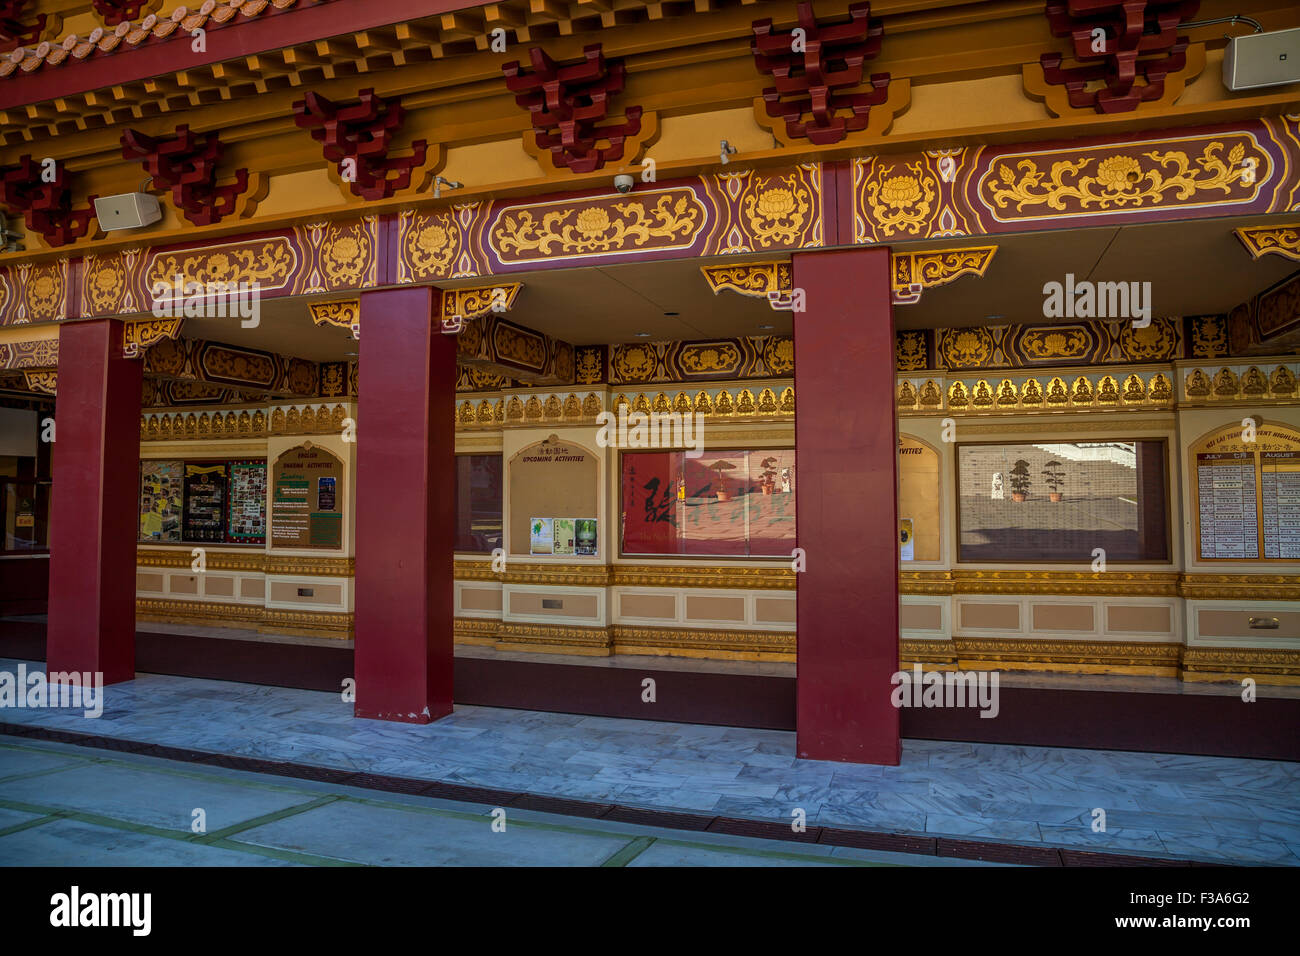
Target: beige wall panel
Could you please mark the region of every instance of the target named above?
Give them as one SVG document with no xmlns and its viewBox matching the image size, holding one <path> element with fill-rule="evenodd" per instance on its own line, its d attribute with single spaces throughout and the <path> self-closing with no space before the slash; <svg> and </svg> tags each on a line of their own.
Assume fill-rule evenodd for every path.
<svg viewBox="0 0 1300 956">
<path fill-rule="evenodd" d="M 599 615 L 598 599 L 593 595 L 559 592 L 547 593 L 511 591 L 509 597 L 509 609 L 511 614 L 537 614 L 561 617 L 578 617 L 596 619 Z M 562 606 L 558 608 L 543 607 L 543 599 L 550 601 L 560 601 Z"/>
<path fill-rule="evenodd" d="M 1166 606 L 1140 606 L 1106 605 L 1106 629 L 1110 631 L 1123 632 L 1168 633 L 1172 632 L 1171 608 Z"/>
<path fill-rule="evenodd" d="M 760 597 L 755 599 L 755 621 L 760 624 L 783 623 L 796 623 L 796 600 L 783 598 L 764 598 Z"/>
<path fill-rule="evenodd" d="M 169 592 L 173 594 L 198 595 L 198 585 L 196 576 L 172 575 L 169 581 Z"/>
<path fill-rule="evenodd" d="M 1300 637 L 1300 612 L 1270 611 L 1232 610 L 1207 608 L 1197 610 L 1198 637 L 1207 638 L 1236 637 L 1269 640 L 1281 638 L 1292 639 Z M 1258 620 L 1277 618 L 1278 629 L 1258 629 L 1248 626 L 1252 617 Z"/>
<path fill-rule="evenodd" d="M 935 604 L 912 604 L 902 603 L 900 607 L 900 629 L 928 630 L 943 631 L 943 608 Z"/>
<path fill-rule="evenodd" d="M 1093 605 L 1077 604 L 1034 604 L 1031 608 L 1032 625 L 1034 630 L 1077 631 L 1091 631 L 1095 629 L 1095 609 Z"/>
<path fill-rule="evenodd" d="M 266 591 L 264 578 L 258 578 L 246 577 L 241 579 L 240 584 L 240 597 L 249 598 L 264 599 Z"/>
<path fill-rule="evenodd" d="M 940 458 L 936 451 L 910 436 L 902 435 L 899 441 L 899 487 L 898 514 L 900 519 L 910 518 L 913 524 L 914 548 L 912 561 L 941 561 L 941 538 L 942 518 L 940 506 Z M 911 562 L 903 562 L 903 567 L 907 568 Z"/>
<path fill-rule="evenodd" d="M 234 597 L 235 578 L 220 576 L 216 577 L 209 575 L 204 578 L 204 596 Z"/>
<path fill-rule="evenodd" d="M 741 597 L 721 597 L 688 595 L 686 599 L 686 609 L 685 613 L 687 620 L 727 621 L 745 622 L 745 599 Z"/>
<path fill-rule="evenodd" d="M 161 593 L 163 590 L 163 575 L 152 573 L 141 573 L 137 572 L 137 590 L 142 591 L 157 592 Z"/>
<path fill-rule="evenodd" d="M 271 586 L 271 600 L 278 602 L 319 605 L 320 604 L 341 604 L 343 600 L 343 586 L 317 583 L 275 581 Z M 298 595 L 299 588 L 305 588 L 313 591 L 312 595 Z"/>
<path fill-rule="evenodd" d="M 958 614 L 959 626 L 965 628 L 990 628 L 1020 630 L 1019 605 L 1010 604 L 959 603 Z"/>
<path fill-rule="evenodd" d="M 461 607 L 467 610 L 498 611 L 502 610 L 502 593 L 500 589 L 491 589 L 465 587 L 461 588 Z"/>
<path fill-rule="evenodd" d="M 676 598 L 671 595 L 629 594 L 625 593 L 619 596 L 619 615 L 630 617 L 676 620 Z"/>
</svg>

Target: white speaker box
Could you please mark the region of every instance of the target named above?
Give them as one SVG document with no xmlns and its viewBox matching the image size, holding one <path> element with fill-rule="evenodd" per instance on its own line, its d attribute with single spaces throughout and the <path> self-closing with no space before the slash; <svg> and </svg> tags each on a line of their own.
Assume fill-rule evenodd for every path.
<svg viewBox="0 0 1300 956">
<path fill-rule="evenodd" d="M 161 211 L 157 198 L 148 193 L 129 193 L 95 199 L 96 215 L 100 228 L 107 231 L 143 227 L 161 220 Z"/>
<path fill-rule="evenodd" d="M 1226 47 L 1223 63 L 1223 82 L 1229 90 L 1240 91 L 1288 84 L 1300 82 L 1300 28 L 1253 34 L 1232 38 Z"/>
</svg>

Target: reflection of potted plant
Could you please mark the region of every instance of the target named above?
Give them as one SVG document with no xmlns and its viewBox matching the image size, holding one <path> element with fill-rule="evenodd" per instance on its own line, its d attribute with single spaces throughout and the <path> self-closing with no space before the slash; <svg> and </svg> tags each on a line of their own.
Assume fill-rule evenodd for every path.
<svg viewBox="0 0 1300 956">
<path fill-rule="evenodd" d="M 761 487 L 763 495 L 770 495 L 774 492 L 777 473 L 774 466 L 778 460 L 773 457 L 767 457 L 760 462 L 760 467 L 763 469 Z"/>
<path fill-rule="evenodd" d="M 707 466 L 718 473 L 719 481 L 719 485 L 716 495 L 718 501 L 726 501 L 729 497 L 725 487 L 725 478 L 723 474 L 724 470 L 734 470 L 736 466 L 728 461 L 723 460 L 719 460 Z"/>
<path fill-rule="evenodd" d="M 1031 483 L 1028 462 L 1022 459 L 1016 461 L 1010 472 L 1010 482 L 1012 489 L 1012 500 L 1018 502 L 1025 502 Z"/>
<path fill-rule="evenodd" d="M 1059 503 L 1062 499 L 1061 489 L 1064 484 L 1064 471 L 1059 461 L 1050 461 L 1043 467 L 1042 474 L 1049 489 L 1049 501 Z"/>
</svg>

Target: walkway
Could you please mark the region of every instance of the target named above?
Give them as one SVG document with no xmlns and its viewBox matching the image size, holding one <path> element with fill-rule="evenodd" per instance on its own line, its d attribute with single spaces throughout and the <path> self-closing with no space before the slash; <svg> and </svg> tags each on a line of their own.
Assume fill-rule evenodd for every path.
<svg viewBox="0 0 1300 956">
<path fill-rule="evenodd" d="M 1300 764 L 1270 761 L 905 740 L 903 765 L 893 768 L 794 760 L 792 733 L 469 707 L 429 726 L 357 721 L 349 705 L 335 694 L 141 674 L 136 680 L 108 688 L 104 714 L 99 720 L 50 709 L 4 709 L 0 721 L 208 752 L 507 791 L 560 796 L 599 803 L 756 820 L 785 829 L 799 809 L 811 826 L 901 833 L 940 839 L 977 840 L 1198 861 L 1300 865 Z M 1105 812 L 1105 831 L 1094 832 L 1095 809 Z M 0 660 L 0 670 L 14 671 L 19 662 Z M 0 745 L 23 744 L 24 740 L 0 736 Z"/>
</svg>

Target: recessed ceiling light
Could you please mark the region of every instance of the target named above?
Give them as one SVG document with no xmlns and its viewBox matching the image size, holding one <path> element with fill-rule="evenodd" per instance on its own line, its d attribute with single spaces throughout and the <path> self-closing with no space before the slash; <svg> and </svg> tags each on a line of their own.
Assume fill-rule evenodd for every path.
<svg viewBox="0 0 1300 956">
<path fill-rule="evenodd" d="M 635 333 L 635 337 L 649 337 L 652 333 L 642 331 Z"/>
<path fill-rule="evenodd" d="M 769 324 L 758 325 L 758 330 L 770 330 L 774 328 L 774 326 Z"/>
<path fill-rule="evenodd" d="M 994 321 L 1003 319 L 1006 317 L 1001 314 L 990 314 L 985 316 L 986 320 Z"/>
<path fill-rule="evenodd" d="M 663 313 L 665 317 L 674 317 L 679 316 L 680 313 L 675 311 L 666 311 Z"/>
</svg>

